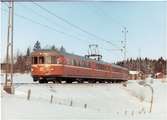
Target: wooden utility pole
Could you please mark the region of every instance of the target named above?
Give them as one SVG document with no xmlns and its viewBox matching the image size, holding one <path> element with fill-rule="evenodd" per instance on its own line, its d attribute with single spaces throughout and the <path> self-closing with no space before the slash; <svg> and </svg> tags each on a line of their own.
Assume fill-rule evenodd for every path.
<svg viewBox="0 0 167 120">
<path fill-rule="evenodd" d="M 14 10 L 14 0 L 11 0 L 9 3 L 9 10 L 8 25 L 7 41 L 6 52 L 6 70 L 5 81 L 4 90 L 9 93 L 12 94 L 14 93 L 14 88 L 12 82 L 13 84 L 13 26 Z"/>
</svg>

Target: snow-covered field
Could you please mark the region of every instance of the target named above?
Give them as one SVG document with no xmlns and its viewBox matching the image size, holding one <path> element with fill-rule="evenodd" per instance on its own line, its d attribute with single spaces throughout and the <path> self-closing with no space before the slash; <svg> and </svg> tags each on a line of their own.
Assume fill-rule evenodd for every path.
<svg viewBox="0 0 167 120">
<path fill-rule="evenodd" d="M 17 73 L 13 75 L 14 77 L 14 78 L 13 82 L 16 83 L 33 83 L 33 80 L 30 73 L 24 74 Z M 0 83 L 4 83 L 5 79 L 5 75 L 6 74 L 2 73 L 0 75 Z"/>
<path fill-rule="evenodd" d="M 93 120 L 128 120 L 132 119 L 137 120 L 167 120 L 167 82 L 162 82 L 159 80 L 149 80 L 149 79 L 144 82 L 150 85 L 154 88 L 153 100 L 152 113 L 149 112 L 150 107 L 151 93 L 151 88 L 142 86 L 139 81 L 127 81 L 127 88 L 121 84 L 15 84 L 15 95 L 10 95 L 2 91 L 2 85 L 1 88 L 1 96 L 2 120 Z M 30 74 L 15 74 L 14 77 L 14 83 L 32 83 L 32 79 Z M 31 90 L 30 100 L 27 100 L 27 96 L 28 90 Z M 52 95 L 53 97 L 52 104 L 50 101 Z M 1 82 L 3 82 L 3 76 L 1 76 Z"/>
</svg>

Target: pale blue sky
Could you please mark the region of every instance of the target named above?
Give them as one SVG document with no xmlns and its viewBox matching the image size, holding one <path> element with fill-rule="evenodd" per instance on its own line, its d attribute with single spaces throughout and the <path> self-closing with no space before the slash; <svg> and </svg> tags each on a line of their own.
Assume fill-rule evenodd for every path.
<svg viewBox="0 0 167 120">
<path fill-rule="evenodd" d="M 49 3 L 43 2 L 45 3 L 38 3 L 42 6 L 48 9 L 58 15 L 66 19 L 72 23 L 88 31 L 114 43 L 121 47 L 120 41 L 123 39 L 122 29 L 122 25 L 127 27 L 128 31 L 127 38 L 127 57 L 135 57 L 139 56 L 139 49 L 141 49 L 141 57 L 157 58 L 161 56 L 165 57 L 166 53 L 166 33 L 167 35 L 166 26 L 166 12 L 167 2 L 68 2 L 64 3 L 59 2 Z M 87 53 L 88 48 L 88 44 L 95 43 L 99 45 L 101 54 L 103 55 L 103 60 L 111 62 L 122 60 L 122 56 L 121 52 L 112 50 L 111 51 L 102 49 L 100 48 L 111 49 L 115 49 L 115 47 L 111 45 L 96 39 L 76 29 L 61 21 L 55 17 L 47 13 L 36 6 L 32 3 L 20 3 L 16 2 L 15 5 L 15 13 L 21 15 L 25 16 L 33 20 L 52 27 L 53 28 L 64 32 L 71 35 L 76 36 L 75 38 L 69 37 L 31 22 L 15 16 L 14 21 L 14 46 L 15 54 L 18 49 L 21 51 L 25 51 L 27 47 L 31 46 L 32 49 L 34 44 L 38 39 L 40 41 L 42 46 L 44 47 L 47 45 L 54 45 L 59 48 L 62 44 L 66 49 L 66 50 L 72 53 L 83 55 Z M 1 49 L 2 53 L 2 57 L 4 57 L 5 50 L 4 49 L 7 31 L 7 13 L 2 10 L 2 23 L 1 21 L 2 27 L 2 45 Z M 8 9 L 3 3 L 2 8 L 4 9 Z M 38 15 L 44 16 L 44 18 Z"/>
</svg>

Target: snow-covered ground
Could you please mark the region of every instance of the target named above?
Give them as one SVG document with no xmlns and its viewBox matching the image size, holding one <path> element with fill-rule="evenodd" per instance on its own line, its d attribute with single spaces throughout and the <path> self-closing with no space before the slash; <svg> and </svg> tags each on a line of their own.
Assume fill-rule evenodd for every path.
<svg viewBox="0 0 167 120">
<path fill-rule="evenodd" d="M 16 83 L 33 83 L 33 80 L 30 73 L 25 74 L 15 73 L 17 74 L 13 74 L 14 79 L 13 82 Z M 0 73 L 0 83 L 4 83 L 5 79 L 5 73 Z"/>
<path fill-rule="evenodd" d="M 127 81 L 127 88 L 121 84 L 15 84 L 15 95 L 10 95 L 2 91 L 1 98 L 2 120 L 56 120 L 93 120 L 127 120 L 131 119 L 138 120 L 167 120 L 167 82 L 162 82 L 159 80 L 151 80 L 149 79 L 144 82 L 150 85 L 154 88 L 153 101 L 152 111 L 153 112 L 149 113 L 151 96 L 151 91 L 149 87 L 141 85 L 141 81 Z M 31 83 L 32 81 L 30 74 L 24 74 L 20 75 L 18 74 L 14 76 L 14 81 L 26 83 Z M 27 100 L 27 96 L 28 90 L 31 90 L 30 100 Z M 51 96 L 53 96 L 53 102 L 50 104 Z"/>
</svg>

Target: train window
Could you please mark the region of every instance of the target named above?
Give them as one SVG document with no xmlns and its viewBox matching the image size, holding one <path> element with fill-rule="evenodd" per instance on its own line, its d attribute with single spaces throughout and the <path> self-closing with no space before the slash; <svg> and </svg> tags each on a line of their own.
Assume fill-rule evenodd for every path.
<svg viewBox="0 0 167 120">
<path fill-rule="evenodd" d="M 77 60 L 77 66 L 80 66 L 80 62 L 81 61 Z"/>
<path fill-rule="evenodd" d="M 82 67 L 86 67 L 85 62 L 86 61 L 82 61 Z"/>
<path fill-rule="evenodd" d="M 91 66 L 91 64 L 88 60 L 85 64 L 87 68 L 90 68 Z"/>
<path fill-rule="evenodd" d="M 44 57 L 42 56 L 40 57 L 39 58 L 39 64 L 44 64 Z"/>
<path fill-rule="evenodd" d="M 80 65 L 81 63 L 81 67 L 84 67 L 84 61 L 82 59 Z"/>
<path fill-rule="evenodd" d="M 74 63 L 73 59 L 70 59 L 70 65 L 74 65 Z"/>
<path fill-rule="evenodd" d="M 78 60 L 78 66 L 81 66 L 81 61 Z"/>
<path fill-rule="evenodd" d="M 45 63 L 47 64 L 51 64 L 51 56 L 46 56 L 45 59 Z"/>
<path fill-rule="evenodd" d="M 68 65 L 70 64 L 70 59 L 69 58 L 65 58 L 67 66 Z"/>
<path fill-rule="evenodd" d="M 38 60 L 37 57 L 32 57 L 32 64 L 37 64 L 38 63 L 37 60 Z"/>
<path fill-rule="evenodd" d="M 51 56 L 51 62 L 52 64 L 56 64 L 57 62 L 57 60 L 55 56 Z"/>
<path fill-rule="evenodd" d="M 77 64 L 76 60 L 74 58 L 73 60 L 73 65 L 76 66 Z"/>
<path fill-rule="evenodd" d="M 105 69 L 104 65 L 101 65 L 101 69 L 104 70 Z"/>
<path fill-rule="evenodd" d="M 80 64 L 79 60 L 76 60 L 76 66 L 80 66 Z"/>
<path fill-rule="evenodd" d="M 70 59 L 71 63 L 71 65 L 74 65 L 74 63 L 73 59 Z"/>
<path fill-rule="evenodd" d="M 88 67 L 91 68 L 91 62 L 88 62 Z"/>
</svg>

